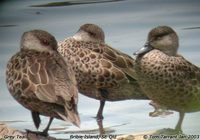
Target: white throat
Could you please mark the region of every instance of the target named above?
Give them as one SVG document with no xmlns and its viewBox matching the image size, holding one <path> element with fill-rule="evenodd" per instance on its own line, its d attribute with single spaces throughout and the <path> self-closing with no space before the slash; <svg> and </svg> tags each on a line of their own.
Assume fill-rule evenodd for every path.
<svg viewBox="0 0 200 140">
<path fill-rule="evenodd" d="M 21 43 L 21 49 L 33 50 L 41 52 L 53 52 L 53 50 L 48 49 L 48 46 L 43 46 L 38 40 L 34 39 L 30 40 L 23 40 Z"/>
<path fill-rule="evenodd" d="M 89 36 L 87 32 L 85 32 L 81 31 L 80 33 L 80 31 L 76 33 L 73 37 L 74 39 L 78 41 L 91 42 L 100 42 L 100 41 L 96 39 Z"/>
</svg>

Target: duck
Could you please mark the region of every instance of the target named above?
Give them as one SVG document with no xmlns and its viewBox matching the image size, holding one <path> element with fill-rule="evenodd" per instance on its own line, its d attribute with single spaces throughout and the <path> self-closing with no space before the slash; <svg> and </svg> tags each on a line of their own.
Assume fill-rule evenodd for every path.
<svg viewBox="0 0 200 140">
<path fill-rule="evenodd" d="M 78 93 L 77 84 L 74 73 L 72 69 L 64 60 L 62 56 L 58 53 L 57 48 L 58 46 L 55 37 L 46 31 L 38 29 L 34 29 L 23 33 L 20 44 L 20 51 L 11 57 L 7 64 L 6 75 L 6 81 L 8 89 L 10 93 L 14 98 L 20 104 L 27 109 L 30 110 L 35 127 L 38 129 L 41 123 L 40 115 L 49 117 L 49 122 L 46 128 L 42 132 L 36 131 L 38 132 L 27 130 L 27 132 L 32 132 L 44 136 L 48 136 L 48 131 L 53 120 L 55 118 L 65 121 L 69 121 L 75 125 L 80 127 L 80 120 L 77 108 L 78 98 Z"/>
<path fill-rule="evenodd" d="M 133 67 L 135 62 L 133 58 L 126 54 L 110 46 L 105 43 L 105 36 L 104 32 L 102 28 L 95 24 L 87 23 L 82 25 L 74 35 L 65 39 L 59 43 L 58 51 L 73 68 L 77 82 L 79 92 L 86 96 L 100 101 L 100 105 L 96 116 L 97 120 L 103 120 L 103 112 L 104 106 L 106 101 L 118 101 L 132 99 L 145 100 L 149 98 L 141 90 L 139 85 L 134 76 L 135 75 L 135 71 Z"/>
<path fill-rule="evenodd" d="M 195 112 L 200 111 L 200 68 L 192 63 L 185 59 L 182 55 L 178 54 L 179 43 L 179 39 L 177 34 L 174 29 L 168 26 L 159 26 L 152 29 L 149 33 L 145 45 L 139 50 L 134 53 L 136 57 L 136 62 L 134 67 L 136 72 L 135 76 L 143 92 L 154 102 L 160 105 L 165 107 L 170 110 L 173 110 L 179 112 L 179 118 L 178 122 L 175 127 L 176 132 L 182 132 L 182 125 L 185 113 Z"/>
</svg>

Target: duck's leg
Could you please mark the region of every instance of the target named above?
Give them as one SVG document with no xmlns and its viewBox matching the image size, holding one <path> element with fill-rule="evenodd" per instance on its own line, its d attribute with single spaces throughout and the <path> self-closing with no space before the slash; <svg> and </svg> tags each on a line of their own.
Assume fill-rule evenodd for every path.
<svg viewBox="0 0 200 140">
<path fill-rule="evenodd" d="M 40 117 L 38 112 L 36 112 L 32 111 L 31 113 L 34 124 L 37 129 L 39 128 L 41 121 Z M 27 138 L 29 133 L 33 133 L 37 135 L 38 135 L 39 132 L 37 131 L 32 131 L 28 129 L 26 129 L 27 134 Z"/>
<path fill-rule="evenodd" d="M 177 124 L 175 128 L 176 131 L 178 132 L 182 132 L 182 128 L 181 128 L 184 117 L 185 113 L 183 112 L 179 112 L 179 119 Z"/>
<path fill-rule="evenodd" d="M 49 122 L 47 126 L 43 131 L 42 133 L 44 133 L 42 134 L 48 136 L 48 131 L 53 120 L 53 118 L 52 116 L 49 120 Z"/>
<path fill-rule="evenodd" d="M 32 133 L 36 135 L 39 135 L 47 137 L 48 135 L 48 131 L 51 124 L 53 120 L 53 118 L 52 116 L 49 120 L 47 127 L 43 130 L 43 132 L 36 131 L 26 130 L 27 132 L 27 136 L 28 134 L 28 133 Z"/>
<path fill-rule="evenodd" d="M 38 112 L 36 112 L 32 111 L 31 113 L 34 124 L 37 129 L 39 128 L 41 122 L 40 117 Z"/>
<path fill-rule="evenodd" d="M 103 120 L 103 111 L 105 103 L 105 100 L 101 100 L 100 102 L 100 106 L 96 117 L 98 121 L 99 120 Z"/>
<path fill-rule="evenodd" d="M 100 106 L 96 117 L 98 121 L 99 120 L 103 120 L 103 111 L 105 103 L 105 99 L 106 100 L 109 93 L 108 92 L 106 89 L 101 89 L 100 87 L 99 91 L 102 97 L 102 99 L 100 101 Z"/>
<path fill-rule="evenodd" d="M 97 120 L 97 123 L 99 127 L 99 131 L 100 135 L 106 134 L 105 133 L 105 131 L 103 125 L 103 120 Z"/>
</svg>

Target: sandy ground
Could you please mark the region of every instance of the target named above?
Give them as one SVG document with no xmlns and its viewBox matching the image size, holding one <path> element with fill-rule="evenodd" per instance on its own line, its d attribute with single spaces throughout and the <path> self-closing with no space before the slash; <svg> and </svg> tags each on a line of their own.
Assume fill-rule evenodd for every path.
<svg viewBox="0 0 200 140">
<path fill-rule="evenodd" d="M 53 137 L 45 137 L 34 135 L 36 134 L 28 133 L 28 134 L 25 132 L 20 131 L 13 128 L 8 127 L 6 124 L 0 123 L 0 140 L 59 140 L 61 139 L 57 139 Z M 153 133 L 154 132 L 147 132 L 143 133 L 139 133 L 130 135 L 125 135 L 117 136 L 117 138 L 115 139 L 101 139 L 104 140 L 144 140 L 144 135 L 149 135 Z"/>
<path fill-rule="evenodd" d="M 0 123 L 0 140 L 56 140 L 56 138 L 50 137 L 46 138 L 46 137 L 37 136 L 34 134 L 29 133 L 28 135 L 26 132 L 24 132 L 20 131 L 13 128 L 9 128 L 6 124 Z"/>
<path fill-rule="evenodd" d="M 194 139 L 188 138 L 187 135 L 186 135 L 181 132 L 182 133 L 177 133 L 174 129 L 166 128 L 155 131 L 150 131 L 138 133 L 134 133 L 127 135 L 121 135 L 114 138 L 113 135 L 107 135 L 106 134 L 107 138 L 95 139 L 88 138 L 86 139 L 82 138 L 74 139 L 72 140 L 162 140 L 170 140 L 168 139 L 177 140 L 194 140 Z M 2 123 L 0 123 L 0 140 L 70 140 L 68 139 L 57 139 L 53 137 L 45 137 L 37 135 L 32 133 L 28 133 L 17 130 L 13 128 L 8 127 L 6 124 Z M 157 136 L 165 136 L 161 138 L 161 137 L 157 138 L 159 137 Z M 111 136 L 113 137 L 110 137 Z M 197 140 L 198 138 L 196 139 Z"/>
</svg>

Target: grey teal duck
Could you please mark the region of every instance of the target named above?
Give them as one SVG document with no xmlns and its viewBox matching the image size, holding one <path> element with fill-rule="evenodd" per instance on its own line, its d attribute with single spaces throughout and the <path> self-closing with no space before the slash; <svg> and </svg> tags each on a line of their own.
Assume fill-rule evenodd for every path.
<svg viewBox="0 0 200 140">
<path fill-rule="evenodd" d="M 181 131 L 181 127 L 185 112 L 193 112 L 200 111 L 200 68 L 187 61 L 183 56 L 177 54 L 179 43 L 178 37 L 175 31 L 171 28 L 167 26 L 158 26 L 150 31 L 147 41 L 144 47 L 135 53 L 137 57 L 135 66 L 136 74 L 137 79 L 143 90 L 146 95 L 156 103 L 166 107 L 171 110 L 179 111 L 179 120 L 175 128 L 176 131 Z"/>
<path fill-rule="evenodd" d="M 97 119 L 103 119 L 103 114 L 102 116 L 105 101 L 116 101 L 130 99 L 147 99 L 146 95 L 142 93 L 138 84 L 134 77 L 135 71 L 133 67 L 135 60 L 122 52 L 111 47 L 105 43 L 105 37 L 104 32 L 99 26 L 92 24 L 85 24 L 80 27 L 77 33 L 73 36 L 66 39 L 59 43 L 58 50 L 62 56 L 64 56 L 65 60 L 71 64 L 75 72 L 76 80 L 77 78 L 79 92 L 87 96 L 95 99 L 100 100 L 100 106 L 97 115 Z"/>
<path fill-rule="evenodd" d="M 46 31 L 38 30 L 32 30 L 24 33 L 21 39 L 21 46 L 20 51 L 13 56 L 9 61 L 7 65 L 6 78 L 7 85 L 10 92 L 15 99 L 26 108 L 30 110 L 32 114 L 33 121 L 37 129 L 39 126 L 41 121 L 39 115 L 49 116 L 50 118 L 49 122 L 46 128 L 43 132 L 35 132 L 38 134 L 44 135 L 48 135 L 48 131 L 53 118 L 55 118 L 71 122 L 77 126 L 79 126 L 80 122 L 79 116 L 77 111 L 78 93 L 77 85 L 73 71 L 69 66 L 64 60 L 62 56 L 57 52 L 57 42 L 53 36 Z"/>
</svg>

